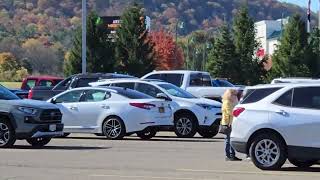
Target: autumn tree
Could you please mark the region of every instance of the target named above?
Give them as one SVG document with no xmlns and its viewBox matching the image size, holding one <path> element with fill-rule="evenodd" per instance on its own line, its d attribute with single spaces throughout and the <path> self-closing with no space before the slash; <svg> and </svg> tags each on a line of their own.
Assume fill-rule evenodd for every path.
<svg viewBox="0 0 320 180">
<path fill-rule="evenodd" d="M 28 75 L 27 69 L 26 69 L 19 64 L 16 58 L 13 54 L 6 52 L 2 53 L 0 53 L 0 81 L 19 81 L 23 78 Z"/>
<path fill-rule="evenodd" d="M 183 67 L 184 63 L 184 58 L 182 49 L 179 47 L 177 45 L 173 39 L 172 35 L 167 33 L 162 30 L 161 31 L 155 32 L 150 33 L 150 37 L 152 42 L 154 43 L 154 47 L 155 57 L 153 62 L 157 70 L 171 70 L 180 69 Z"/>
<path fill-rule="evenodd" d="M 145 16 L 143 12 L 141 7 L 135 4 L 126 10 L 121 17 L 121 27 L 117 30 L 116 51 L 115 53 L 118 64 L 117 66 L 120 73 L 127 73 L 139 77 L 153 70 L 154 69 L 153 58 L 154 60 L 153 45 L 148 35 L 148 31 L 146 30 L 146 26 L 144 18 Z"/>
</svg>

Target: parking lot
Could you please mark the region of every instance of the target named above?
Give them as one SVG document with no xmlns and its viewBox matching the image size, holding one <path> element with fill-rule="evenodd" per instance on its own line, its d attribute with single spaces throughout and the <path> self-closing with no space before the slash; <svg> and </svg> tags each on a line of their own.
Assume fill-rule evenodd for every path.
<svg viewBox="0 0 320 180">
<path fill-rule="evenodd" d="M 144 141 L 132 136 L 120 141 L 112 141 L 92 135 L 80 134 L 72 134 L 69 138 L 55 139 L 47 146 L 43 149 L 34 149 L 23 141 L 18 141 L 13 149 L 1 149 L 0 158 L 0 179 L 19 179 L 23 180 L 64 179 L 68 180 L 73 179 L 113 179 L 129 180 L 140 179 L 163 179 L 182 180 L 197 179 L 210 180 L 214 179 L 225 180 L 240 180 L 244 179 L 249 180 L 280 179 L 301 180 L 316 179 L 320 178 L 320 167 L 316 166 L 311 169 L 305 170 L 298 169 L 288 164 L 280 171 L 262 171 L 258 169 L 249 161 L 235 162 L 226 162 L 224 158 L 223 143 L 223 139 L 221 136 L 211 139 L 205 139 L 198 137 L 187 139 L 176 139 L 173 133 L 162 132 L 155 138 L 149 141 Z"/>
</svg>

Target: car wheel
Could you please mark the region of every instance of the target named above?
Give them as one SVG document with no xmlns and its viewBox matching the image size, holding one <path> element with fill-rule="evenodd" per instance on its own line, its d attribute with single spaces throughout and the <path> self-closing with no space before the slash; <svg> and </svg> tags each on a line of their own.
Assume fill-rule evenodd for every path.
<svg viewBox="0 0 320 180">
<path fill-rule="evenodd" d="M 312 166 L 316 164 L 317 162 L 317 160 L 301 160 L 293 159 L 289 158 L 289 160 L 288 158 L 289 162 L 297 167 L 302 168 L 307 168 Z"/>
<path fill-rule="evenodd" d="M 174 130 L 176 135 L 181 138 L 190 138 L 194 136 L 196 134 L 197 130 L 197 125 L 196 120 L 193 116 L 188 114 L 189 113 L 180 113 L 182 114 L 178 114 L 175 118 L 174 125 Z"/>
<path fill-rule="evenodd" d="M 250 154 L 251 158 L 256 167 L 263 170 L 273 170 L 280 169 L 285 162 L 287 158 L 286 151 L 286 146 L 282 140 L 273 134 L 267 133 L 259 135 L 254 139 L 252 145 L 251 143 Z"/>
<path fill-rule="evenodd" d="M 158 132 L 153 129 L 146 129 L 146 130 L 139 132 L 136 133 L 138 137 L 144 140 L 148 140 L 154 137 L 157 133 Z"/>
<path fill-rule="evenodd" d="M 31 146 L 36 147 L 42 147 L 48 144 L 51 140 L 51 138 L 28 138 L 30 139 L 26 139 L 26 140 Z"/>
<path fill-rule="evenodd" d="M 213 128 L 207 129 L 199 129 L 198 132 L 203 138 L 212 138 L 218 134 L 219 130 L 219 126 L 216 127 L 215 125 Z"/>
<path fill-rule="evenodd" d="M 123 122 L 120 118 L 116 117 L 111 117 L 104 121 L 102 128 L 102 131 L 104 135 L 105 136 L 109 139 L 115 140 L 122 139 L 125 135 L 126 134 L 125 130 L 125 126 Z"/>
<path fill-rule="evenodd" d="M 0 148 L 5 148 L 12 147 L 16 140 L 15 135 L 15 133 L 13 127 L 12 127 L 10 122 L 4 119 L 0 119 Z"/>
</svg>

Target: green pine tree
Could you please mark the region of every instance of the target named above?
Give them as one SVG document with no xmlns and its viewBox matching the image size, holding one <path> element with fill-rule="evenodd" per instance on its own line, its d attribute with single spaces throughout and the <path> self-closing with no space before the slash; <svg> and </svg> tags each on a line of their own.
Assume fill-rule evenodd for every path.
<svg viewBox="0 0 320 180">
<path fill-rule="evenodd" d="M 259 59 L 255 57 L 255 53 L 258 49 L 259 45 L 255 38 L 255 28 L 254 21 L 249 15 L 248 11 L 248 7 L 244 6 L 246 7 L 242 7 L 234 19 L 233 29 L 234 35 L 234 43 L 237 55 L 238 61 L 239 59 L 238 74 L 237 83 L 252 85 L 257 84 L 262 82 L 264 73 L 263 66 Z"/>
<path fill-rule="evenodd" d="M 154 69 L 153 60 L 154 56 L 153 49 L 153 45 L 148 37 L 148 32 L 146 29 L 144 17 L 145 17 L 141 7 L 135 4 L 124 12 L 121 18 L 121 26 L 118 30 L 117 28 L 116 57 L 118 64 L 117 66 L 120 73 L 127 73 L 139 77 L 153 70 Z"/>
<path fill-rule="evenodd" d="M 312 77 L 320 77 L 320 30 L 317 28 L 315 28 L 310 35 L 306 55 L 307 55 L 306 59 L 308 60 L 307 63 Z"/>
<path fill-rule="evenodd" d="M 97 24 L 98 17 L 96 13 L 90 12 L 87 18 L 87 51 L 86 55 L 87 65 L 87 72 L 115 72 L 114 44 L 109 38 L 108 40 L 108 35 L 106 31 Z M 66 75 L 76 74 L 81 72 L 81 61 L 82 57 L 81 50 L 82 43 L 81 38 L 82 37 L 81 30 L 81 26 L 75 31 L 75 36 L 73 40 L 73 47 L 70 51 L 68 56 L 66 57 L 64 65 L 64 71 Z"/>
<path fill-rule="evenodd" d="M 296 14 L 289 18 L 288 24 L 285 26 L 283 34 L 280 40 L 280 44 L 277 51 L 275 53 L 272 58 L 273 64 L 272 68 L 268 75 L 269 80 L 274 78 L 281 77 L 303 77 L 311 75 L 310 67 L 308 58 L 311 58 L 308 54 L 308 37 L 305 24 L 300 15 Z"/>
<path fill-rule="evenodd" d="M 224 26 L 220 27 L 219 32 L 215 39 L 213 47 L 210 52 L 208 57 L 207 70 L 211 73 L 213 77 L 221 77 L 230 79 L 233 81 L 237 82 L 239 81 L 238 76 L 239 78 L 238 70 L 239 66 L 239 62 L 236 56 L 235 49 L 231 33 L 227 25 L 222 25 Z"/>
</svg>

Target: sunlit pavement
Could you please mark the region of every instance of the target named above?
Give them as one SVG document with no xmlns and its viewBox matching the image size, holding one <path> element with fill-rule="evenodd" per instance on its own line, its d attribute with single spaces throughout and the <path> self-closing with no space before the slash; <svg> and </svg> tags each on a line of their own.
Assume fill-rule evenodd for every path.
<svg viewBox="0 0 320 180">
<path fill-rule="evenodd" d="M 198 137 L 187 139 L 181 139 L 175 138 L 173 133 L 169 133 L 163 132 L 158 134 L 157 137 L 149 141 L 144 141 L 133 136 L 120 141 L 112 141 L 92 135 L 80 134 L 73 134 L 67 138 L 55 139 L 46 147 L 42 149 L 33 149 L 24 141 L 17 141 L 16 146 L 11 149 L 0 149 L 0 179 L 6 179 L 37 180 L 50 179 L 59 180 L 64 179 L 68 180 L 75 179 L 94 180 L 98 179 L 123 180 L 136 180 L 152 179 L 165 180 L 169 179 L 176 180 L 187 180 L 191 179 L 202 180 L 212 180 L 216 179 L 221 180 L 262 180 L 266 179 L 271 180 L 280 179 L 297 180 L 320 179 L 320 165 L 306 170 L 298 169 L 289 164 L 279 171 L 262 171 L 256 168 L 250 161 L 234 162 L 225 162 L 224 155 L 223 139 L 221 136 L 211 139 L 205 139 Z M 244 158 L 243 154 L 238 156 Z"/>
</svg>

